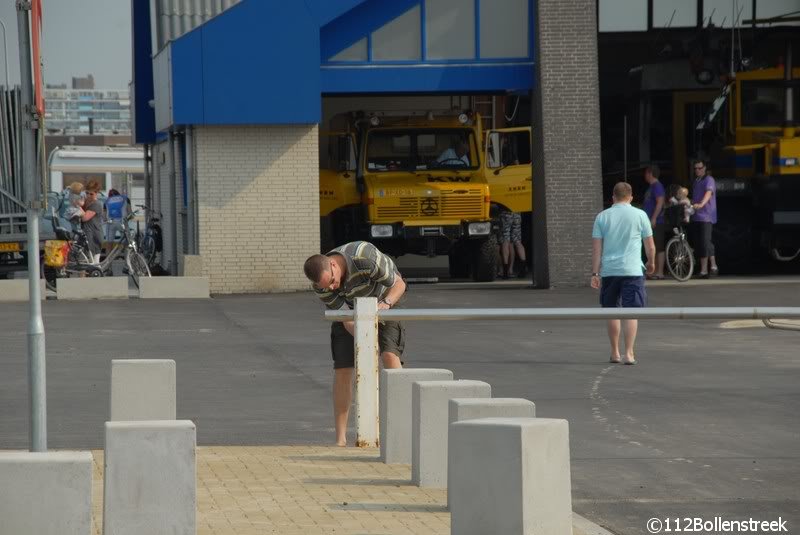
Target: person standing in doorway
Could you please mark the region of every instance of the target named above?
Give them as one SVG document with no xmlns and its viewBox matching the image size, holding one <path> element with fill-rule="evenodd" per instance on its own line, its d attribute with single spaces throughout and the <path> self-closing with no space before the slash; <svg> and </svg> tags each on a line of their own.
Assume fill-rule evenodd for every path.
<svg viewBox="0 0 800 535">
<path fill-rule="evenodd" d="M 654 163 L 645 168 L 644 177 L 648 187 L 644 197 L 643 208 L 650 220 L 650 223 L 653 230 L 653 237 L 656 249 L 656 267 L 655 272 L 650 278 L 660 280 L 664 278 L 665 256 L 664 245 L 665 247 L 666 231 L 664 218 L 665 198 L 665 188 L 659 179 L 660 175 L 660 167 Z"/>
<path fill-rule="evenodd" d="M 593 235 L 591 288 L 600 289 L 600 303 L 603 308 L 624 307 L 645 307 L 647 299 L 644 273 L 651 274 L 655 268 L 655 248 L 651 221 L 645 212 L 630 205 L 633 198 L 631 186 L 623 181 L 615 185 L 613 192 L 613 205 L 599 214 L 594 221 Z M 637 364 L 634 348 L 638 327 L 638 320 L 616 320 L 608 320 L 607 329 L 611 347 L 610 363 Z M 620 358 L 619 337 L 623 330 L 625 341 L 625 359 Z M 641 244 L 644 243 L 647 259 L 646 267 L 641 264 Z"/>
<path fill-rule="evenodd" d="M 406 286 L 392 259 L 367 242 L 355 241 L 338 247 L 324 255 L 318 254 L 309 257 L 304 264 L 304 274 L 312 282 L 315 293 L 328 309 L 354 308 L 355 299 L 359 297 L 375 297 L 379 299 L 378 308 L 383 311 L 396 305 L 405 292 Z M 331 347 L 334 364 L 333 400 L 337 446 L 346 446 L 346 435 L 350 406 L 352 401 L 353 377 L 355 363 L 354 346 L 354 321 L 332 323 L 331 329 Z M 405 329 L 399 321 L 381 321 L 378 330 L 379 347 L 384 368 L 402 368 L 401 358 L 405 345 Z"/>
<path fill-rule="evenodd" d="M 712 240 L 713 226 L 717 221 L 716 192 L 716 186 L 714 178 L 708 174 L 707 161 L 703 159 L 696 159 L 693 165 L 695 179 L 692 189 L 692 207 L 695 211 L 692 217 L 692 232 L 695 251 L 699 258 L 700 270 L 699 277 L 707 279 L 718 274 L 718 268 L 716 262 L 714 245 Z"/>
</svg>

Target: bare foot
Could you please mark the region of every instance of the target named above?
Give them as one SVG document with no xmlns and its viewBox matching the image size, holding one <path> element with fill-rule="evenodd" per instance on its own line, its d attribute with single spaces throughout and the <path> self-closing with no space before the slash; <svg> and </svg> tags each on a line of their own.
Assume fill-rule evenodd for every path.
<svg viewBox="0 0 800 535">
<path fill-rule="evenodd" d="M 337 440 L 336 442 L 336 446 L 341 447 L 346 447 L 347 445 L 346 440 Z"/>
<path fill-rule="evenodd" d="M 610 363 L 620 363 L 621 359 L 620 355 L 610 356 Z"/>
</svg>

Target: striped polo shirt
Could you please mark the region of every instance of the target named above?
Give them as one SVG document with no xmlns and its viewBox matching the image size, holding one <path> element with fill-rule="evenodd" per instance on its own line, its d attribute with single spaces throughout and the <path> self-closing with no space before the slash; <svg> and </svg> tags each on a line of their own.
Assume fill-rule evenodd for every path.
<svg viewBox="0 0 800 535">
<path fill-rule="evenodd" d="M 395 282 L 395 278 L 399 273 L 392 259 L 378 250 L 375 246 L 370 243 L 362 241 L 356 241 L 341 246 L 330 251 L 325 255 L 339 254 L 346 260 L 347 272 L 343 277 L 339 288 L 335 290 L 313 288 L 316 294 L 329 309 L 340 309 L 346 306 L 352 309 L 354 305 L 354 299 L 358 297 L 376 297 L 380 299 Z"/>
</svg>

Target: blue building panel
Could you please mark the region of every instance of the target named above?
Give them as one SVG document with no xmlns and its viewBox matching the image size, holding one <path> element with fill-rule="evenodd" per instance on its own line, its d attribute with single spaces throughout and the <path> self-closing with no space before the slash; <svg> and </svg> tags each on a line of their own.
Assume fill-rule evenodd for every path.
<svg viewBox="0 0 800 535">
<path fill-rule="evenodd" d="M 304 124 L 319 123 L 321 115 L 321 95 L 423 93 L 488 93 L 529 91 L 533 85 L 533 30 L 534 2 L 530 0 L 529 51 L 526 58 L 479 58 L 478 0 L 476 0 L 476 59 L 426 61 L 425 56 L 425 0 L 243 0 L 236 5 L 172 42 L 172 125 Z M 369 40 L 372 33 L 416 6 L 420 6 L 422 61 L 382 61 L 350 62 L 329 62 L 330 58 L 365 37 Z M 155 137 L 154 114 L 148 103 L 153 97 L 153 69 L 150 50 L 149 2 L 133 0 L 136 92 L 136 142 L 151 142 Z"/>
<path fill-rule="evenodd" d="M 133 100 L 132 106 L 133 122 L 133 141 L 137 144 L 152 144 L 155 140 L 155 113 L 149 102 L 154 98 L 151 33 L 150 14 L 150 2 L 140 0 L 132 0 L 131 5 L 131 10 L 133 49 L 133 91 L 131 96 Z"/>
<path fill-rule="evenodd" d="M 393 65 L 364 67 L 360 66 L 322 66 L 322 93 L 329 95 L 352 93 L 371 93 L 380 94 L 403 93 L 469 93 L 482 92 L 487 93 L 529 91 L 533 86 L 534 81 L 533 62 L 516 64 L 473 64 L 422 66 L 418 65 Z"/>
<path fill-rule="evenodd" d="M 172 82 L 173 104 L 172 115 L 174 124 L 204 124 L 203 58 L 202 35 L 201 28 L 197 28 L 183 36 L 172 44 Z"/>
</svg>

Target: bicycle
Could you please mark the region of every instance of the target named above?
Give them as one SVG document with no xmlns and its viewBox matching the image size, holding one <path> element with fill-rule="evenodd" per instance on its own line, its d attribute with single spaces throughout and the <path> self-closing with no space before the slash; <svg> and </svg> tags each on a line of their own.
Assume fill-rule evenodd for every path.
<svg viewBox="0 0 800 535">
<path fill-rule="evenodd" d="M 163 248 L 163 240 L 162 231 L 160 223 L 161 218 L 161 214 L 145 205 L 137 205 L 137 207 L 142 208 L 146 215 L 144 236 L 140 233 L 137 221 L 137 235 L 141 236 L 140 245 L 140 251 L 144 257 L 148 266 L 152 270 L 157 266 L 156 259 L 157 254 L 162 252 Z"/>
<path fill-rule="evenodd" d="M 49 240 L 45 242 L 44 258 L 41 264 L 42 277 L 48 289 L 56 291 L 56 279 L 65 278 L 75 275 L 79 276 L 102 277 L 104 273 L 100 266 L 92 263 L 92 256 L 89 250 L 87 236 L 80 230 L 71 231 L 64 227 L 57 224 L 57 217 L 53 217 L 54 229 L 57 240 Z"/>
<path fill-rule="evenodd" d="M 138 251 L 136 239 L 130 228 L 130 221 L 136 216 L 136 212 L 131 212 L 122 220 L 122 240 L 114 242 L 114 245 L 99 265 L 104 274 L 111 275 L 113 262 L 124 254 L 124 258 L 128 275 L 129 275 L 138 289 L 139 281 L 140 277 L 150 277 L 151 275 L 148 264 L 142 253 Z"/>
<path fill-rule="evenodd" d="M 683 220 L 684 214 L 683 206 L 679 205 L 665 208 L 665 221 L 667 224 L 667 228 L 672 228 L 674 235 L 667 243 L 665 248 L 666 262 L 668 270 L 675 279 L 681 282 L 688 281 L 692 276 L 694 269 L 694 252 L 690 245 L 686 236 L 686 231 Z"/>
</svg>

